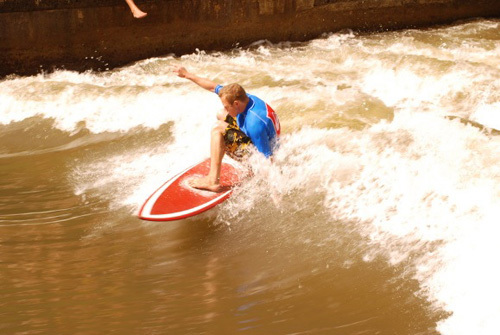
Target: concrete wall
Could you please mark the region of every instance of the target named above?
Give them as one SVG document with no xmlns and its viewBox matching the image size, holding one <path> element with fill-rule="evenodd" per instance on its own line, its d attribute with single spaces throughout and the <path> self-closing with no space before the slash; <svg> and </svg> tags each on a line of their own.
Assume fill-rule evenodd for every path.
<svg viewBox="0 0 500 335">
<path fill-rule="evenodd" d="M 325 32 L 336 31 L 347 28 L 363 31 L 423 26 L 451 22 L 458 19 L 477 17 L 500 17 L 500 0 L 142 0 L 135 1 L 139 7 L 148 13 L 147 17 L 139 20 L 133 18 L 124 0 L 0 0 L 0 76 L 14 73 L 23 75 L 63 68 L 81 71 L 89 69 L 105 69 L 123 65 L 136 60 L 173 53 L 178 55 L 193 52 L 196 48 L 204 50 L 226 49 L 237 45 L 244 46 L 256 40 L 267 39 L 271 41 L 301 41 L 316 37 Z"/>
</svg>

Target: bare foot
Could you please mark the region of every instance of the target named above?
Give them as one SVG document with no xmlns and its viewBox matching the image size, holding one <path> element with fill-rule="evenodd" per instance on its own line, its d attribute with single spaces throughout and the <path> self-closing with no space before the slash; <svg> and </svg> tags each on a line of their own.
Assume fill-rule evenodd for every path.
<svg viewBox="0 0 500 335">
<path fill-rule="evenodd" d="M 137 8 L 138 9 L 132 10 L 132 15 L 133 13 L 134 18 L 140 19 L 143 18 L 147 16 L 147 13 L 142 11 L 141 10 Z"/>
<path fill-rule="evenodd" d="M 190 186 L 197 189 L 206 190 L 214 192 L 219 192 L 223 190 L 223 188 L 220 184 L 216 183 L 215 184 L 211 182 L 210 181 L 208 177 L 202 177 L 204 178 L 199 178 L 190 180 L 189 183 Z"/>
</svg>

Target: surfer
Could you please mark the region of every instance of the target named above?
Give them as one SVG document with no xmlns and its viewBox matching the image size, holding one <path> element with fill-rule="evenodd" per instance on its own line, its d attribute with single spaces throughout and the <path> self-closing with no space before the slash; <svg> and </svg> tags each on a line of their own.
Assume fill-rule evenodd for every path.
<svg viewBox="0 0 500 335">
<path fill-rule="evenodd" d="M 211 162 L 209 174 L 202 178 L 192 180 L 190 185 L 196 188 L 218 192 L 222 189 L 219 182 L 223 156 L 226 152 L 233 158 L 240 160 L 248 153 L 249 145 L 253 145 L 256 149 L 267 157 L 271 157 L 275 148 L 280 132 L 280 126 L 278 116 L 271 107 L 258 97 L 246 93 L 242 86 L 238 84 L 232 84 L 221 86 L 209 79 L 200 77 L 189 72 L 183 66 L 172 66 L 173 71 L 180 77 L 188 79 L 204 89 L 214 92 L 218 95 L 224 107 L 224 111 L 217 115 L 218 120 L 211 133 L 211 141 L 210 152 Z"/>
</svg>

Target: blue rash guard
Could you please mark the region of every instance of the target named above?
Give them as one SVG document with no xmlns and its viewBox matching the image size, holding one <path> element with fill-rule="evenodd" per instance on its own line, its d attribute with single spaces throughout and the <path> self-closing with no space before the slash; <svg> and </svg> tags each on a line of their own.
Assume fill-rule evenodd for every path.
<svg viewBox="0 0 500 335">
<path fill-rule="evenodd" d="M 280 133 L 280 125 L 278 117 L 274 110 L 262 100 L 253 95 L 247 94 L 249 101 L 244 111 L 236 116 L 237 126 L 249 137 L 257 149 L 267 157 L 272 155 L 277 143 Z M 223 86 L 218 85 L 214 90 L 217 95 Z"/>
</svg>

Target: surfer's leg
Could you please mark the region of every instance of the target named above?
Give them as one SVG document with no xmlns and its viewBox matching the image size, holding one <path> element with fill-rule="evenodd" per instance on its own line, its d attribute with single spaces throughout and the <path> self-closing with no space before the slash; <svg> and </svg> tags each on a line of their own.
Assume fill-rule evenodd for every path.
<svg viewBox="0 0 500 335">
<path fill-rule="evenodd" d="M 217 126 L 213 128 L 211 136 L 211 165 L 209 175 L 210 181 L 214 183 L 219 184 L 220 175 L 222 160 L 225 153 L 224 133 L 227 126 L 226 122 L 218 122 Z"/>
<path fill-rule="evenodd" d="M 212 129 L 211 138 L 211 161 L 209 174 L 206 177 L 192 180 L 190 183 L 191 186 L 195 188 L 208 190 L 212 191 L 217 192 L 221 190 L 220 179 L 220 175 L 223 157 L 225 153 L 225 149 L 224 134 L 228 124 L 222 121 L 218 121 L 217 125 Z"/>
</svg>

